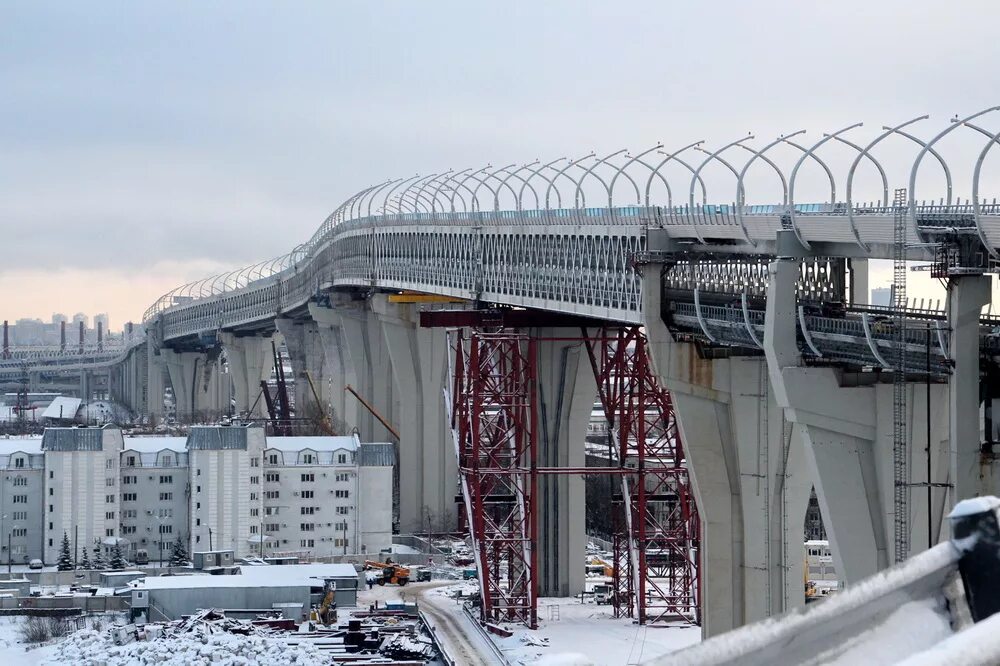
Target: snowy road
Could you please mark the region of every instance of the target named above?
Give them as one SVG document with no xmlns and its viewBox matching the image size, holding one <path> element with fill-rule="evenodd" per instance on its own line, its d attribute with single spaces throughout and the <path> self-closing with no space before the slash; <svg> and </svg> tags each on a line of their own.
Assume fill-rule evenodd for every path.
<svg viewBox="0 0 1000 666">
<path fill-rule="evenodd" d="M 420 609 L 431 623 L 442 647 L 455 662 L 463 666 L 505 666 L 504 662 L 498 660 L 490 645 L 471 623 L 454 599 L 446 596 L 429 593 L 437 588 L 445 586 L 455 585 L 457 581 L 435 581 L 428 583 L 411 583 L 404 588 L 385 586 L 359 592 L 358 606 L 363 607 L 377 600 L 381 603 L 392 599 L 416 600 Z"/>
</svg>

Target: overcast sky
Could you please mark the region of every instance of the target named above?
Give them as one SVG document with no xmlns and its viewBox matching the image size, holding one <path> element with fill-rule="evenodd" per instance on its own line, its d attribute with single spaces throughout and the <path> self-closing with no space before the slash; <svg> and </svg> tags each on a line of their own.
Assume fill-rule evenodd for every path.
<svg viewBox="0 0 1000 666">
<path fill-rule="evenodd" d="M 364 186 L 395 176 L 629 148 L 639 150 L 660 141 L 676 147 L 701 138 L 717 146 L 751 132 L 762 140 L 805 127 L 814 142 L 822 133 L 864 120 L 855 140 L 866 143 L 881 125 L 930 113 L 920 132 L 928 138 L 950 119 L 1000 102 L 1000 41 L 996 37 L 1000 6 L 993 2 L 689 2 L 256 2 L 25 2 L 0 1 L 0 318 L 108 311 L 114 328 L 141 313 L 163 290 L 205 274 L 283 253 L 307 238 L 340 201 Z M 967 196 L 972 165 L 983 141 L 973 141 L 968 149 L 956 145 L 956 194 Z M 914 150 L 901 141 L 880 154 L 900 157 L 890 185 L 900 187 Z M 995 158 L 988 180 L 1000 183 L 1000 159 Z M 1000 128 L 1000 113 L 982 124 Z M 719 198 L 731 201 L 731 181 Z"/>
</svg>

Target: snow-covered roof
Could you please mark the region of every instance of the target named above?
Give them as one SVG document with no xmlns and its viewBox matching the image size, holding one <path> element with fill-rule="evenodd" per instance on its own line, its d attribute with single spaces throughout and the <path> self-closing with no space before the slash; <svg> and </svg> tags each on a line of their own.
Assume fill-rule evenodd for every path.
<svg viewBox="0 0 1000 666">
<path fill-rule="evenodd" d="M 355 451 L 358 445 L 358 440 L 353 436 L 317 436 L 285 437 L 269 436 L 266 440 L 266 448 L 278 450 L 284 452 L 297 452 L 305 450 L 319 451 L 329 451 L 344 450 Z"/>
<path fill-rule="evenodd" d="M 153 590 L 158 589 L 182 589 L 227 587 L 231 588 L 254 587 L 317 587 L 322 586 L 324 578 L 349 578 L 356 579 L 357 573 L 353 565 L 340 563 L 336 564 L 315 564 L 248 566 L 241 567 L 241 573 L 234 575 L 204 575 L 148 577 L 138 580 L 133 584 L 137 587 Z"/>
<path fill-rule="evenodd" d="M 41 414 L 42 418 L 48 418 L 66 420 L 74 420 L 83 400 L 76 398 L 59 396 L 50 403 Z"/>
<path fill-rule="evenodd" d="M 29 438 L 0 438 L 0 455 L 5 455 L 17 452 L 22 452 L 28 454 L 40 454 L 42 441 L 41 437 L 33 437 Z"/>
<path fill-rule="evenodd" d="M 124 438 L 124 450 L 130 450 L 142 453 L 157 453 L 163 450 L 168 450 L 178 452 L 185 452 L 187 437 L 166 437 L 144 436 L 128 436 Z"/>
</svg>

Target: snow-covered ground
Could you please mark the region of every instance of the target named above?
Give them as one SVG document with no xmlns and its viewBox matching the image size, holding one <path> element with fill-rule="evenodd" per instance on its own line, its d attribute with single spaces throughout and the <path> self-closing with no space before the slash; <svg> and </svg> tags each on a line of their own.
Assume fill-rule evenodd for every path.
<svg viewBox="0 0 1000 666">
<path fill-rule="evenodd" d="M 53 657 L 57 649 L 55 645 L 50 645 L 38 648 L 30 648 L 20 641 L 19 627 L 26 618 L 18 616 L 0 616 L 0 664 L 7 666 L 36 666 Z"/>
<path fill-rule="evenodd" d="M 653 628 L 637 626 L 630 619 L 614 619 L 610 605 L 581 604 L 578 599 L 558 598 L 540 598 L 539 603 L 539 629 L 534 631 L 514 625 L 506 626 L 515 633 L 509 638 L 489 635 L 510 664 L 546 664 L 550 666 L 629 666 L 676 651 L 700 641 L 701 628 L 681 623 Z M 435 608 L 453 610 L 454 625 L 461 626 L 458 607 L 451 597 L 458 589 L 467 595 L 475 592 L 478 586 L 472 582 L 435 589 L 424 594 L 422 602 L 435 602 Z M 474 626 L 465 632 L 475 633 Z"/>
</svg>

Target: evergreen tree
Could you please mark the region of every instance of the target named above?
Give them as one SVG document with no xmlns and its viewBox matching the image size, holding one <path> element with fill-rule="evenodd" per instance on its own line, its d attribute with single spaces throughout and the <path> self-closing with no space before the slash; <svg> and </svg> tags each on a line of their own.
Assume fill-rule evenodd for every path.
<svg viewBox="0 0 1000 666">
<path fill-rule="evenodd" d="M 82 555 L 79 561 L 79 569 L 83 570 L 87 570 L 91 569 L 91 563 L 89 557 L 87 548 L 84 547 L 82 550 Z"/>
<path fill-rule="evenodd" d="M 187 565 L 189 561 L 187 550 L 182 538 L 178 535 L 175 541 L 172 545 L 172 550 L 169 565 L 172 567 L 179 567 Z"/>
<path fill-rule="evenodd" d="M 75 569 L 70 548 L 70 542 L 67 534 L 64 530 L 64 533 L 60 549 L 59 557 L 57 563 L 57 571 L 67 571 Z"/>
<path fill-rule="evenodd" d="M 102 570 L 107 569 L 107 565 L 104 559 L 102 546 L 100 540 L 96 540 L 93 549 L 94 557 L 92 563 L 93 570 Z"/>
<path fill-rule="evenodd" d="M 118 543 L 116 542 L 112 549 L 111 556 L 110 567 L 115 570 L 121 570 L 126 568 L 128 564 L 122 553 L 121 549 Z"/>
</svg>

